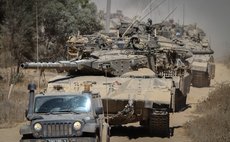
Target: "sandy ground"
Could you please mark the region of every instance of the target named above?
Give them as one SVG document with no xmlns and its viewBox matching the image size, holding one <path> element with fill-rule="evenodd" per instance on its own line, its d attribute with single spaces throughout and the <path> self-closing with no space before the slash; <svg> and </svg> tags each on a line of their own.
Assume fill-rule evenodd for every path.
<svg viewBox="0 0 230 142">
<path fill-rule="evenodd" d="M 189 108 L 182 112 L 171 114 L 170 118 L 170 126 L 173 131 L 173 135 L 169 138 L 151 137 L 148 136 L 147 132 L 143 129 L 139 127 L 138 123 L 130 124 L 123 127 L 115 128 L 112 129 L 112 131 L 111 142 L 125 142 L 129 141 L 138 142 L 178 142 L 178 141 L 185 142 L 189 142 L 191 141 L 186 134 L 183 125 L 187 122 L 191 121 L 197 114 L 194 113 L 195 108 L 197 103 L 199 103 L 203 100 L 204 100 L 208 97 L 208 93 L 213 89 L 215 84 L 227 81 L 230 81 L 230 70 L 226 68 L 223 64 L 217 64 L 216 67 L 216 76 L 214 80 L 212 82 L 211 87 L 207 88 L 195 88 L 191 87 L 191 90 L 189 94 L 187 102 L 190 107 Z M 16 127 L 5 129 L 0 129 L 0 142 L 15 142 L 19 141 L 20 137 L 19 133 L 19 129 L 22 124 L 18 124 Z"/>
</svg>

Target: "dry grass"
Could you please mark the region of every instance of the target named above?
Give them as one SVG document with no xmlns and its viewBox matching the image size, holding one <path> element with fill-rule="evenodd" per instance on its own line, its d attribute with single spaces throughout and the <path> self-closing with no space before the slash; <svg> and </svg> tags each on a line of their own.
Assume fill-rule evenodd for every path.
<svg viewBox="0 0 230 142">
<path fill-rule="evenodd" d="M 14 125 L 16 123 L 21 122 L 25 120 L 24 117 L 26 106 L 27 108 L 28 98 L 27 91 L 25 83 L 23 81 L 17 84 L 13 87 L 12 92 L 10 96 L 8 96 L 10 87 L 7 80 L 1 80 L 0 83 L 0 128 L 6 127 L 10 127 Z"/>
<path fill-rule="evenodd" d="M 25 121 L 25 110 L 27 109 L 28 103 L 28 92 L 27 87 L 28 83 L 33 82 L 33 81 L 37 82 L 39 74 L 32 70 L 30 71 L 22 71 L 21 74 L 23 74 L 14 87 L 13 87 L 11 95 L 9 97 L 8 94 L 10 89 L 10 85 L 9 85 L 12 79 L 11 74 L 12 68 L 10 69 L 11 68 L 6 69 L 0 68 L 0 75 L 4 78 L 0 79 L 0 128 L 11 127 L 18 123 Z M 48 84 L 42 84 L 40 85 L 44 87 Z"/>
<path fill-rule="evenodd" d="M 228 84 L 221 84 L 217 85 L 214 91 L 212 91 L 208 99 L 197 106 L 197 113 L 202 114 L 204 114 L 200 117 L 191 122 L 186 124 L 187 132 L 188 136 L 189 136 L 196 142 L 226 142 L 230 141 L 230 94 L 229 96 L 230 90 L 230 83 L 226 83 Z"/>
</svg>

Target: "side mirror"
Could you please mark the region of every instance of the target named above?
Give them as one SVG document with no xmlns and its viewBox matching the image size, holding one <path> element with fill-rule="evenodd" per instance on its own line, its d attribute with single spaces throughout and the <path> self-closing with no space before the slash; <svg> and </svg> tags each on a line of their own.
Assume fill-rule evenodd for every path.
<svg viewBox="0 0 230 142">
<path fill-rule="evenodd" d="M 96 115 L 104 114 L 103 113 L 103 107 L 97 107 L 95 110 Z"/>
</svg>

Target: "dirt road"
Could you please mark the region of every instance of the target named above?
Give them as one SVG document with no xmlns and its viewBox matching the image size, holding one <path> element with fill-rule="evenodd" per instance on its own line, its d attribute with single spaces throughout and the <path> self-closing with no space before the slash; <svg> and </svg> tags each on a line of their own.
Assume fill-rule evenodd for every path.
<svg viewBox="0 0 230 142">
<path fill-rule="evenodd" d="M 131 124 L 121 127 L 113 128 L 112 131 L 111 142 L 125 142 L 129 141 L 136 142 L 177 142 L 179 141 L 184 142 L 188 142 L 192 141 L 186 136 L 183 126 L 186 122 L 191 121 L 197 114 L 194 113 L 195 108 L 197 103 L 201 102 L 201 101 L 206 99 L 208 96 L 209 91 L 211 91 L 216 83 L 220 83 L 226 81 L 230 81 L 230 70 L 226 68 L 223 64 L 217 64 L 216 69 L 216 76 L 214 80 L 212 83 L 211 87 L 207 88 L 195 88 L 191 87 L 191 89 L 187 102 L 190 107 L 184 111 L 183 112 L 171 114 L 170 126 L 173 131 L 173 136 L 169 138 L 151 137 L 148 136 L 146 131 L 142 128 L 138 127 L 138 123 Z M 17 127 L 5 129 L 0 129 L 0 141 L 3 142 L 15 142 L 19 141 L 20 137 L 19 132 L 19 128 L 21 124 L 20 123 Z"/>
</svg>

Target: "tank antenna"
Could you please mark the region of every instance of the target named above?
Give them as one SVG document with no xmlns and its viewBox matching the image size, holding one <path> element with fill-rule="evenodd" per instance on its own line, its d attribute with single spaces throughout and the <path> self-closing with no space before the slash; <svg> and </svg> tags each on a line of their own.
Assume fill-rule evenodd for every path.
<svg viewBox="0 0 230 142">
<path fill-rule="evenodd" d="M 184 29 L 185 17 L 185 3 L 183 3 L 183 27 Z"/>
<path fill-rule="evenodd" d="M 106 106 L 106 110 L 107 112 L 106 113 L 107 117 L 106 115 L 107 119 L 107 123 L 109 124 L 109 112 L 108 114 L 109 108 L 108 107 L 109 103 L 108 100 L 110 92 L 110 88 L 109 87 L 109 91 L 107 86 L 106 84 L 106 91 L 109 93 L 107 93 Z M 107 68 L 105 68 L 105 72 L 106 82 L 107 85 L 108 84 L 108 80 L 107 79 L 108 75 L 107 72 Z"/>
<path fill-rule="evenodd" d="M 37 57 L 36 61 L 39 62 L 39 51 L 38 38 L 39 38 L 38 35 L 39 37 L 38 32 L 38 1 L 36 0 L 36 59 Z M 38 85 L 38 92 L 40 89 L 40 78 L 39 67 L 37 67 L 37 73 L 39 74 Z"/>
<path fill-rule="evenodd" d="M 160 3 L 153 8 L 150 10 L 152 11 L 150 11 L 142 17 L 138 16 L 134 18 L 134 20 L 129 26 L 123 34 L 122 37 L 126 36 L 125 35 L 136 22 L 139 21 L 141 22 L 142 21 L 150 14 L 155 10 L 167 0 L 162 0 Z M 151 4 L 156 1 L 153 1 L 149 4 Z M 143 11 L 144 11 L 147 9 L 145 8 Z"/>
<path fill-rule="evenodd" d="M 162 24 L 174 13 L 177 8 L 176 6 L 165 18 L 161 23 Z"/>
<path fill-rule="evenodd" d="M 110 27 L 110 19 L 111 5 L 111 0 L 107 0 L 107 4 L 106 15 L 106 25 L 105 29 L 106 33 L 109 33 Z"/>
</svg>

